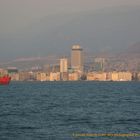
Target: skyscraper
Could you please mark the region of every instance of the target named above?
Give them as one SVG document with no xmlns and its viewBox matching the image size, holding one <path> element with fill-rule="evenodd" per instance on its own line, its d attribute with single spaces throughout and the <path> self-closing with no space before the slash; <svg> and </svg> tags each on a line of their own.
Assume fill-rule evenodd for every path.
<svg viewBox="0 0 140 140">
<path fill-rule="evenodd" d="M 83 49 L 78 45 L 74 45 L 73 47 L 72 45 L 71 59 L 71 68 L 75 70 L 76 71 L 84 72 L 83 71 Z"/>
<path fill-rule="evenodd" d="M 60 60 L 60 71 L 61 73 L 68 72 L 68 59 L 67 58 L 63 58 L 61 59 Z"/>
</svg>

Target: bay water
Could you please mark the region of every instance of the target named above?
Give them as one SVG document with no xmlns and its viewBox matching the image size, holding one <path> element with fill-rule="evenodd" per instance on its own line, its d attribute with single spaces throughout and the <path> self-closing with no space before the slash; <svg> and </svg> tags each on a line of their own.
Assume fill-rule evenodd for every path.
<svg viewBox="0 0 140 140">
<path fill-rule="evenodd" d="M 140 140 L 140 136 L 131 136 L 127 137 L 109 136 L 94 136 L 96 134 L 140 134 L 140 82 L 89 82 L 85 81 L 85 82 L 80 81 L 78 82 L 12 82 L 7 86 L 0 86 L 0 140 L 93 140 L 91 139 L 100 140 Z M 93 134 L 93 136 L 88 136 L 84 136 L 84 134 Z"/>
</svg>

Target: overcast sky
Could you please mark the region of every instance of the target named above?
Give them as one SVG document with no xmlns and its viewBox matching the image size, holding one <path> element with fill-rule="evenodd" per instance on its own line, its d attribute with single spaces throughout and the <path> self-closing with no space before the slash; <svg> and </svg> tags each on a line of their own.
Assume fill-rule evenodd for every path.
<svg viewBox="0 0 140 140">
<path fill-rule="evenodd" d="M 112 7 L 127 6 L 125 7 L 134 6 L 140 6 L 140 0 L 0 0 L 0 39 L 3 43 L 0 42 L 0 58 L 2 58 L 2 53 L 7 52 L 3 48 L 4 41 L 7 42 L 9 38 L 13 37 L 15 34 L 25 28 L 41 19 L 48 16 L 50 17 L 56 15 L 75 13 L 89 11 L 99 11 L 99 9 L 106 9 Z M 13 47 L 14 50 L 14 46 L 8 46 L 10 47 L 8 48 Z"/>
<path fill-rule="evenodd" d="M 15 32 L 17 30 L 24 27 L 24 26 L 28 26 L 30 23 L 49 15 L 52 15 L 60 13 L 67 13 L 83 11 L 94 10 L 106 7 L 124 5 L 140 5 L 140 0 L 0 0 L 0 38 L 4 34 Z"/>
</svg>

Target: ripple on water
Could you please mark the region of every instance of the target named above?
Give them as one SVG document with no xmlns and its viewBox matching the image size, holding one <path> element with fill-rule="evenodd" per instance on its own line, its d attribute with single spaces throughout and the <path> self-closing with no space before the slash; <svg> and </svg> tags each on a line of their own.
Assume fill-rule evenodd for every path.
<svg viewBox="0 0 140 140">
<path fill-rule="evenodd" d="M 30 82 L 31 83 L 25 82 L 17 83 L 15 82 L 5 87 L 1 86 L 0 89 L 0 139 L 5 139 L 36 140 L 41 139 L 46 140 L 73 140 L 77 139 L 79 140 L 84 139 L 88 140 L 95 139 L 99 140 L 118 139 L 120 138 L 104 138 L 98 137 L 76 138 L 71 135 L 74 133 L 135 133 L 140 133 L 140 101 L 140 96 L 139 91 L 140 87 L 139 82 L 72 82 L 44 82 L 46 83 Z M 121 138 L 126 140 L 128 139 L 139 140 L 140 137 L 135 137 L 131 138 Z"/>
</svg>

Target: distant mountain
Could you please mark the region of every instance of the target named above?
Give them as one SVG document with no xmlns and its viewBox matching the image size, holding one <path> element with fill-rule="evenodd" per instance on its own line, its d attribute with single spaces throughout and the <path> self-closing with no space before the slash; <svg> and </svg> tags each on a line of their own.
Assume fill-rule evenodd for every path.
<svg viewBox="0 0 140 140">
<path fill-rule="evenodd" d="M 138 43 L 135 43 L 127 48 L 126 47 L 123 51 L 118 54 L 117 54 L 120 58 L 129 59 L 129 60 L 134 59 L 138 59 L 136 60 L 140 59 L 140 42 L 136 42 Z"/>
<path fill-rule="evenodd" d="M 140 55 L 140 42 L 138 42 L 132 45 L 127 49 L 127 53 L 132 54 L 130 53 L 134 54 L 138 54 L 139 53 Z"/>
<path fill-rule="evenodd" d="M 43 67 L 45 65 L 56 65 L 59 63 L 59 59 L 58 56 L 50 56 L 46 57 L 37 57 L 23 58 L 15 59 L 15 60 L 4 63 L 0 63 L 0 67 L 6 68 L 9 67 L 13 67 L 13 66 L 18 68 L 19 69 L 26 70 L 24 69 L 29 69 L 33 67 Z"/>
</svg>

